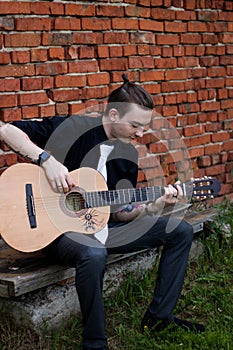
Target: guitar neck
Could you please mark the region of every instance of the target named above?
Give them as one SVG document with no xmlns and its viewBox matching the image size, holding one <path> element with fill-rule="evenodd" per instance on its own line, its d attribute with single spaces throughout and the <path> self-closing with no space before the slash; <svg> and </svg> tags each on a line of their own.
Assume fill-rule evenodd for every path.
<svg viewBox="0 0 233 350">
<path fill-rule="evenodd" d="M 97 207 L 113 205 L 121 205 L 130 203 L 141 202 L 148 202 L 153 201 L 160 197 L 164 192 L 164 187 L 160 186 L 154 187 L 144 187 L 136 189 L 123 189 L 119 190 L 101 191 L 86 192 L 82 195 L 86 203 L 87 207 Z"/>
</svg>

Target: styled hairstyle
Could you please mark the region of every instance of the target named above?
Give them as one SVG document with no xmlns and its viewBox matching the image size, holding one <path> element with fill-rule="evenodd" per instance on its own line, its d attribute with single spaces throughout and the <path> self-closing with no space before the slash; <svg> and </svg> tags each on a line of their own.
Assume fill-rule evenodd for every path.
<svg viewBox="0 0 233 350">
<path fill-rule="evenodd" d="M 108 113 L 112 107 L 118 110 L 120 117 L 124 116 L 131 108 L 131 104 L 135 104 L 143 108 L 152 110 L 154 107 L 154 103 L 152 98 L 150 94 L 143 88 L 139 85 L 129 81 L 127 74 L 123 74 L 122 76 L 124 83 L 118 88 L 113 91 L 109 96 L 105 114 L 109 114 Z"/>
</svg>

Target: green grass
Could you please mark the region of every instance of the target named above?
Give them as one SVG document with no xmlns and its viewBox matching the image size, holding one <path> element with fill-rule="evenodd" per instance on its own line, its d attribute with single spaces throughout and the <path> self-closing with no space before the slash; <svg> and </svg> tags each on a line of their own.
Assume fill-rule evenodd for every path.
<svg viewBox="0 0 233 350">
<path fill-rule="evenodd" d="M 208 237 L 201 238 L 204 244 L 204 254 L 195 262 L 191 262 L 188 268 L 183 291 L 175 312 L 178 317 L 196 321 L 206 325 L 206 332 L 198 335 L 180 330 L 170 334 L 167 330 L 157 334 L 150 333 L 142 334 L 140 330 L 141 319 L 151 298 L 155 282 L 157 266 L 153 271 L 148 271 L 140 281 L 130 276 L 114 297 L 105 300 L 108 338 L 110 350 L 150 350 L 154 349 L 171 350 L 192 350 L 196 349 L 205 350 L 232 350 L 233 338 L 232 334 L 233 324 L 233 305 L 232 301 L 233 289 L 233 242 L 232 238 L 233 228 L 233 206 L 226 201 L 218 207 L 219 217 L 212 223 Z M 15 327 L 12 321 L 1 315 L 0 334 L 0 350 L 68 350 L 81 349 L 80 345 L 82 329 L 80 325 L 80 319 L 73 319 L 70 324 L 53 333 L 45 333 L 42 337 L 29 329 L 20 329 Z"/>
</svg>

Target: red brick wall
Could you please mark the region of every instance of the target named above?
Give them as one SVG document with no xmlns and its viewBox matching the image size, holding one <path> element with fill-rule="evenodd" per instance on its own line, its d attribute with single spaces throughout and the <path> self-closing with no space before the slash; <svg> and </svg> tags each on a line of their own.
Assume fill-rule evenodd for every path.
<svg viewBox="0 0 233 350">
<path fill-rule="evenodd" d="M 144 171 L 139 176 L 140 183 L 146 178 L 160 182 L 165 181 L 173 181 L 176 176 L 190 171 L 183 159 L 188 157 L 195 177 L 205 175 L 217 177 L 222 183 L 222 193 L 232 197 L 233 142 L 232 138 L 233 114 L 233 2 L 220 0 L 103 0 L 93 2 L 59 1 L 0 1 L 0 119 L 6 122 L 20 119 L 48 117 L 56 114 L 65 115 L 75 114 L 85 108 L 89 110 L 102 110 L 103 103 L 111 90 L 120 84 L 122 72 L 128 71 L 130 79 L 143 85 L 153 96 L 156 106 L 157 115 L 138 149 L 141 157 L 140 164 Z M 0 153 L 0 171 L 18 160 L 3 144 Z"/>
</svg>

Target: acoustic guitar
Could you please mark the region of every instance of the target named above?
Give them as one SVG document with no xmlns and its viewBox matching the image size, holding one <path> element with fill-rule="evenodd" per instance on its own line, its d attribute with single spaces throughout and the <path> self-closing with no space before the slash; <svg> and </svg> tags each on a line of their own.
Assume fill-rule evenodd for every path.
<svg viewBox="0 0 233 350">
<path fill-rule="evenodd" d="M 101 230 L 108 222 L 112 206 L 133 203 L 144 203 L 156 200 L 164 193 L 164 187 L 160 186 L 124 189 L 109 191 L 102 175 L 97 171 L 91 168 L 81 168 L 70 173 L 77 185 L 71 191 L 65 194 L 57 193 L 53 191 L 46 177 L 44 170 L 34 164 L 22 163 L 11 166 L 3 172 L 0 178 L 0 233 L 5 242 L 14 249 L 24 252 L 30 252 L 39 250 L 43 248 L 53 241 L 63 233 L 69 231 L 73 231 L 85 234 L 93 234 Z M 216 179 L 210 178 L 205 178 L 201 179 L 196 179 L 182 185 L 185 197 L 191 197 L 204 198 L 216 196 L 220 189 L 220 184 Z"/>
</svg>

